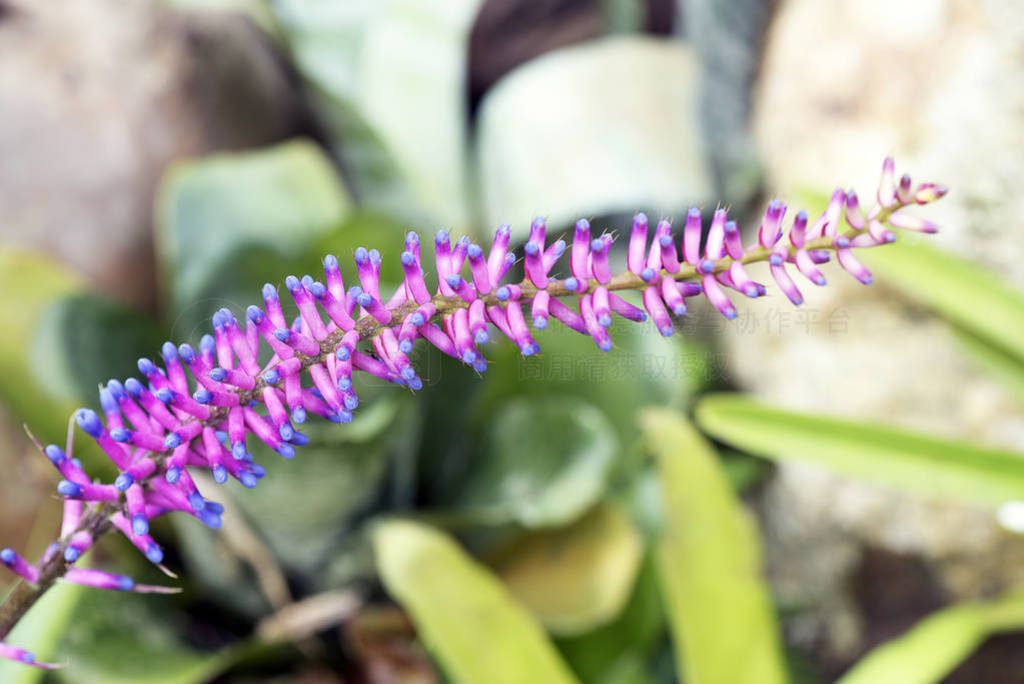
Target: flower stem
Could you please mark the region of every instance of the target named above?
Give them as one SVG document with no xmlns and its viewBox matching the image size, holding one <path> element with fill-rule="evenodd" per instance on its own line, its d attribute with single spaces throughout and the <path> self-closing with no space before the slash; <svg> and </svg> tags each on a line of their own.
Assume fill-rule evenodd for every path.
<svg viewBox="0 0 1024 684">
<path fill-rule="evenodd" d="M 39 567 L 39 578 L 37 583 L 31 583 L 21 578 L 0 606 L 0 641 L 5 638 L 29 609 L 62 577 L 71 566 L 64 559 L 64 552 L 71 540 L 73 534 L 82 531 L 89 532 L 96 540 L 111 528 L 110 515 L 117 510 L 115 505 L 107 503 L 94 508 L 85 514 L 75 532 L 67 535 L 57 542 L 57 549 L 48 551 Z"/>
<path fill-rule="evenodd" d="M 86 531 L 96 540 L 113 526 L 109 517 L 120 509 L 118 504 L 106 503 L 93 507 L 84 515 L 77 529 L 60 539 L 55 550 L 49 550 L 40 564 L 38 582 L 33 584 L 21 578 L 0 606 L 0 640 L 4 639 L 24 615 L 72 566 L 64 561 L 64 552 L 76 532 Z M 355 322 L 360 341 L 371 339 L 387 325 L 395 325 L 420 307 L 414 301 L 393 309 L 392 323 L 382 324 L 368 314 Z M 296 353 L 304 370 L 325 360 L 327 356 L 334 353 L 346 330 L 337 330 L 320 341 L 320 352 L 315 355 Z M 609 291 L 642 290 L 649 285 L 637 275 L 628 271 L 617 275 L 604 285 Z M 436 295 L 431 302 L 436 309 L 435 318 L 470 305 L 458 296 Z M 696 279 L 702 276 L 692 264 L 683 263 L 675 274 L 661 271 L 661 277 L 679 280 Z M 744 264 L 768 261 L 773 249 L 758 247 L 746 251 L 740 260 Z M 245 405 L 261 396 L 262 390 L 269 384 L 260 376 L 251 390 L 237 392 L 241 403 Z M 568 289 L 563 281 L 552 279 L 544 290 L 553 297 L 578 296 L 578 291 Z M 508 302 L 508 306 L 518 306 L 534 297 L 539 290 L 527 278 L 518 284 L 521 292 L 520 300 Z M 835 250 L 833 235 L 807 241 L 805 248 L 809 250 Z M 226 420 L 228 408 L 220 407 L 211 411 L 209 418 L 202 421 L 204 426 L 217 427 Z M 726 272 L 735 260 L 728 257 L 715 261 L 712 273 Z M 884 223 L 898 207 L 882 209 L 873 219 Z M 501 304 L 492 291 L 483 298 L 488 306 Z M 851 229 L 844 234 L 849 239 L 868 231 Z M 170 451 L 154 455 L 159 465 Z M 587 286 L 591 291 L 601 284 L 592 279 Z M 161 472 L 159 466 L 152 477 Z M 789 247 L 791 254 L 796 248 Z"/>
</svg>

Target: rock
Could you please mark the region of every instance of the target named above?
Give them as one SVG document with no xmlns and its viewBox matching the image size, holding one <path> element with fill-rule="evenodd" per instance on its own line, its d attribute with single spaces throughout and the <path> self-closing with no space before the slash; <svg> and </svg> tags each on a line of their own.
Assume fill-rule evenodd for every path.
<svg viewBox="0 0 1024 684">
<path fill-rule="evenodd" d="M 46 250 L 80 271 L 104 291 L 135 304 L 153 304 L 156 289 L 150 227 L 154 190 L 163 170 L 173 159 L 214 150 L 264 144 L 291 135 L 303 122 L 291 80 L 269 39 L 244 17 L 223 13 L 180 13 L 153 2 L 120 3 L 115 0 L 69 0 L 57 4 L 8 0 L 0 17 L 0 202 L 3 213 L 0 234 L 9 243 Z"/>
<path fill-rule="evenodd" d="M 1024 196 L 1014 188 L 1024 172 L 1024 157 L 1007 151 L 1021 149 L 1024 135 L 1019 113 L 1024 105 L 1024 66 L 1018 49 L 1024 36 L 1024 5 L 1005 0 L 980 5 L 962 0 L 905 2 L 792 0 L 782 5 L 769 33 L 753 123 L 771 187 L 790 200 L 798 189 L 838 181 L 873 195 L 882 156 L 894 152 L 900 169 L 952 186 L 951 194 L 925 213 L 944 228 L 937 241 L 984 263 L 1018 286 L 1024 286 L 1024 243 L 1007 235 L 1024 211 Z M 805 287 L 806 311 L 819 319 L 805 329 L 763 326 L 747 335 L 736 330 L 721 336 L 736 382 L 759 397 L 787 407 L 885 423 L 1024 450 L 1024 416 L 1019 405 L 967 358 L 944 323 L 911 305 L 881 282 L 866 289 L 832 266 L 828 289 Z M 989 595 L 1024 582 L 1024 539 L 998 528 L 993 511 L 902 494 L 843 478 L 810 466 L 782 465 L 762 500 L 770 575 L 784 601 L 820 607 L 802 614 L 790 626 L 798 641 L 817 638 L 811 625 L 824 626 L 829 653 L 846 658 L 862 648 L 863 619 L 847 589 L 864 547 L 921 555 L 950 601 Z M 740 313 L 764 317 L 766 308 L 797 315 L 780 296 Z M 828 326 L 838 315 L 846 324 L 841 334 Z"/>
</svg>

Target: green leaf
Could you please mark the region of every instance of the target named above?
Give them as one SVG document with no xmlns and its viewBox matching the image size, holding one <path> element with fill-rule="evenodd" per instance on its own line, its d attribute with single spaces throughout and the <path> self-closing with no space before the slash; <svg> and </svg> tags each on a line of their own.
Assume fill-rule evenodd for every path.
<svg viewBox="0 0 1024 684">
<path fill-rule="evenodd" d="M 929 684 L 940 681 L 964 660 L 990 635 L 1001 632 L 1024 629 L 1024 595 L 1015 593 L 993 601 L 962 604 L 941 610 L 921 621 L 905 634 L 872 650 L 839 680 L 839 684 Z"/>
<path fill-rule="evenodd" d="M 634 583 L 643 552 L 643 539 L 627 515 L 617 506 L 601 504 L 567 527 L 532 532 L 516 540 L 501 551 L 491 564 L 514 596 L 528 608 L 550 632 L 560 635 L 579 634 L 611 621 L 623 610 Z"/>
<path fill-rule="evenodd" d="M 374 533 L 374 546 L 381 577 L 388 591 L 410 614 L 423 640 L 437 657 L 448 676 L 456 682 L 488 682 L 492 684 L 531 682 L 550 684 L 576 681 L 537 622 L 524 607 L 515 601 L 496 577 L 469 557 L 446 535 L 429 527 L 406 521 L 390 521 L 379 524 Z"/>
<path fill-rule="evenodd" d="M 48 307 L 61 298 L 82 291 L 82 283 L 73 273 L 45 256 L 29 252 L 5 248 L 0 251 L 0 324 L 5 332 L 0 337 L 0 397 L 13 413 L 30 425 L 41 439 L 55 440 L 64 435 L 69 414 L 79 405 L 80 398 L 47 368 L 33 362 L 37 326 Z"/>
<path fill-rule="evenodd" d="M 33 337 L 31 363 L 36 374 L 53 396 L 86 397 L 95 402 L 97 385 L 109 378 L 122 378 L 137 374 L 137 358 L 150 357 L 157 353 L 165 337 L 162 327 L 153 319 L 107 298 L 91 294 L 83 294 L 63 298 L 54 302 L 44 310 Z"/>
<path fill-rule="evenodd" d="M 762 577 L 761 547 L 756 527 L 736 497 L 709 444 L 678 414 L 660 409 L 648 409 L 641 414 L 647 445 L 655 453 L 661 477 L 665 527 L 656 549 L 656 557 L 674 642 L 679 680 L 697 684 L 721 682 L 763 684 L 785 681 L 785 665 L 770 593 Z"/>
<path fill-rule="evenodd" d="M 4 641 L 9 644 L 33 651 L 39 662 L 66 662 L 68 654 L 58 646 L 70 623 L 82 596 L 88 590 L 77 585 L 60 584 L 47 591 L 39 601 L 18 623 Z M 34 684 L 42 679 L 45 671 L 6 660 L 0 660 L 0 680 L 6 684 Z"/>
<path fill-rule="evenodd" d="M 1024 456 L 1013 452 L 962 442 L 939 439 L 930 436 L 877 425 L 784 411 L 739 396 L 713 395 L 701 400 L 696 409 L 697 423 L 709 434 L 740 449 L 775 460 L 791 460 L 815 463 L 840 473 L 904 490 L 992 505 L 1024 498 Z"/>
<path fill-rule="evenodd" d="M 649 327 L 626 322 L 614 324 L 611 332 L 616 347 L 606 354 L 599 351 L 590 338 L 558 325 L 534 334 L 542 353 L 523 359 L 515 345 L 498 340 L 483 349 L 490 365 L 482 378 L 452 359 L 424 350 L 420 358 L 421 375 L 429 380 L 420 401 L 426 412 L 424 446 L 420 456 L 420 479 L 429 506 L 445 508 L 462 505 L 472 493 L 465 491 L 477 485 L 476 472 L 488 467 L 488 460 L 477 455 L 486 452 L 496 417 L 502 415 L 509 401 L 545 402 L 552 396 L 564 398 L 569 404 L 587 404 L 599 409 L 621 445 L 634 445 L 639 435 L 633 416 L 637 406 L 647 404 L 683 407 L 705 377 L 706 353 L 694 342 L 677 337 L 665 338 Z M 607 480 L 630 479 L 646 462 L 637 449 L 618 449 Z M 507 520 L 509 515 L 493 510 L 501 520 L 492 520 L 481 510 L 475 518 L 480 525 Z M 459 513 L 467 523 L 474 517 L 464 507 Z M 581 513 L 589 504 L 578 507 Z"/>
<path fill-rule="evenodd" d="M 557 643 L 566 659 L 583 681 L 604 684 L 619 684 L 628 681 L 648 681 L 640 676 L 630 677 L 636 669 L 636 662 L 646 664 L 665 635 L 665 617 L 652 553 L 647 553 L 642 560 L 631 594 L 625 607 L 614 621 L 581 635 L 561 638 Z"/>
<path fill-rule="evenodd" d="M 176 600 L 170 597 L 85 589 L 74 622 L 63 640 L 62 651 L 69 661 L 69 667 L 56 673 L 59 680 L 71 684 L 188 684 L 210 680 L 233 663 L 238 652 L 232 648 L 213 653 L 200 652 L 189 646 L 180 635 L 184 625 L 178 624 L 185 616 L 178 615 L 176 620 L 168 620 L 167 603 Z"/>
<path fill-rule="evenodd" d="M 692 52 L 681 43 L 646 37 L 622 37 L 599 40 L 550 52 L 515 69 L 484 95 L 479 115 L 478 160 L 486 225 L 511 224 L 516 235 L 524 236 L 531 217 L 540 213 L 553 225 L 565 225 L 579 217 L 643 209 L 652 215 L 678 213 L 681 206 L 709 199 L 713 186 L 705 160 L 697 112 L 698 65 Z"/>
<path fill-rule="evenodd" d="M 490 427 L 489 448 L 481 455 L 463 492 L 462 506 L 488 512 L 491 520 L 516 521 L 528 527 L 559 525 L 572 521 L 592 505 L 603 493 L 618 445 L 614 432 L 601 411 L 579 399 L 553 396 L 541 399 L 516 399 L 501 405 Z"/>
<path fill-rule="evenodd" d="M 362 202 L 396 213 L 407 219 L 439 223 L 465 233 L 471 227 L 466 176 L 467 134 L 465 89 L 469 32 L 481 0 L 351 0 L 341 3 L 326 3 L 313 0 L 279 0 L 273 6 L 290 44 L 300 73 L 312 83 L 345 170 Z"/>
<path fill-rule="evenodd" d="M 907 239 L 881 249 L 864 250 L 863 260 L 883 281 L 899 288 L 977 338 L 996 347 L 1024 364 L 1024 296 L 985 268 L 916 240 Z"/>
<path fill-rule="evenodd" d="M 979 366 L 993 378 L 1000 382 L 1009 393 L 1024 407 L 1024 363 L 1018 358 L 1007 352 L 998 346 L 987 342 L 961 328 L 954 326 L 954 333 L 963 347 Z"/>
<path fill-rule="evenodd" d="M 486 351 L 490 363 L 474 413 L 475 422 L 483 424 L 499 413 L 501 404 L 514 397 L 539 399 L 556 393 L 592 404 L 603 411 L 623 444 L 631 443 L 638 434 L 633 415 L 637 406 L 642 404 L 684 406 L 688 398 L 702 383 L 705 372 L 706 354 L 696 343 L 676 337 L 664 338 L 648 325 L 621 321 L 615 323 L 610 331 L 616 347 L 606 353 L 599 352 L 590 336 L 579 334 L 558 324 L 533 335 L 542 348 L 540 354 L 523 359 L 515 345 L 500 341 Z"/>
<path fill-rule="evenodd" d="M 253 453 L 267 470 L 267 475 L 253 492 L 240 492 L 235 500 L 286 567 L 308 570 L 326 562 L 351 517 L 367 508 L 379 494 L 391 453 L 403 445 L 408 417 L 393 410 L 387 423 L 383 425 L 372 411 L 360 410 L 351 424 L 342 426 L 317 419 L 301 427 L 311 440 L 293 460 L 286 460 L 264 445 L 251 444 Z M 375 439 L 365 442 L 347 441 L 346 431 L 350 425 L 361 431 L 364 421 L 370 421 L 383 432 Z M 414 404 L 401 396 L 380 398 L 376 403 L 399 405 L 404 403 L 407 409 L 415 409 Z"/>
<path fill-rule="evenodd" d="M 277 269 L 304 256 L 310 243 L 338 226 L 348 213 L 350 201 L 327 157 L 311 142 L 298 140 L 253 152 L 222 154 L 174 165 L 162 181 L 157 200 L 156 225 L 157 256 L 175 329 L 187 337 L 193 334 L 215 309 L 224 305 L 237 310 L 250 303 L 255 295 L 250 293 L 244 300 L 204 299 L 220 287 L 217 283 L 225 277 L 225 266 L 241 252 L 249 252 L 244 258 L 265 265 L 278 259 Z M 251 264 L 243 273 L 252 272 Z"/>
</svg>

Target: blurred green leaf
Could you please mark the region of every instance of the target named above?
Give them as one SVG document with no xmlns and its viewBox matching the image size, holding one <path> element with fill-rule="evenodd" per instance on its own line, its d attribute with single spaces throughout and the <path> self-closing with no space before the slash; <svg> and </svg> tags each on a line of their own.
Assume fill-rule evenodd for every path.
<svg viewBox="0 0 1024 684">
<path fill-rule="evenodd" d="M 491 520 L 516 521 L 528 527 L 559 525 L 572 521 L 595 502 L 603 492 L 618 445 L 615 434 L 602 412 L 584 401 L 574 398 L 552 396 L 528 400 L 514 399 L 500 406 L 490 427 L 489 448 L 481 453 L 463 492 L 462 507 L 486 512 Z"/>
<path fill-rule="evenodd" d="M 643 552 L 642 538 L 630 519 L 619 507 L 609 504 L 600 504 L 567 527 L 529 532 L 501 550 L 491 564 L 514 596 L 529 609 L 548 630 L 557 635 L 573 635 L 593 629 L 614 619 L 624 607 L 634 583 Z"/>
<path fill-rule="evenodd" d="M 4 639 L 6 643 L 32 651 L 40 662 L 66 662 L 68 655 L 59 645 L 74 615 L 81 598 L 89 590 L 77 585 L 59 584 L 46 592 L 36 605 L 21 619 L 9 635 Z M 6 660 L 0 660 L 0 682 L 7 684 L 34 684 L 42 679 L 45 674 L 43 670 Z"/>
<path fill-rule="evenodd" d="M 656 467 L 646 465 L 636 471 L 628 487 L 616 492 L 616 498 L 629 509 L 634 521 L 648 538 L 660 534 L 664 526 L 661 487 Z M 771 469 L 771 463 L 746 454 L 721 452 L 719 462 L 723 472 L 736 493 L 741 494 L 761 481 Z"/>
<path fill-rule="evenodd" d="M 1024 366 L 1024 295 L 1010 288 L 1003 280 L 981 266 L 913 239 L 898 242 L 883 249 L 866 250 L 862 260 L 886 282 L 896 286 L 977 338 L 1016 358 Z"/>
<path fill-rule="evenodd" d="M 682 43 L 647 37 L 615 37 L 553 51 L 526 63 L 507 75 L 484 96 L 479 115 L 478 160 L 486 225 L 511 224 L 515 234 L 523 238 L 532 216 L 546 215 L 551 225 L 565 225 L 579 217 L 642 209 L 654 216 L 676 212 L 688 203 L 699 203 L 711 197 L 712 189 L 697 116 L 697 63 L 692 52 Z"/>
<path fill-rule="evenodd" d="M 418 405 L 393 391 L 358 410 L 352 423 L 342 426 L 317 419 L 299 427 L 311 440 L 293 460 L 287 460 L 254 439 L 248 444 L 256 460 L 266 467 L 267 475 L 253 491 L 244 490 L 232 482 L 223 496 L 215 489 L 206 493 L 216 501 L 226 495 L 247 518 L 254 533 L 259 535 L 284 571 L 329 590 L 374 573 L 360 519 L 382 495 L 390 462 L 415 442 L 419 433 L 414 427 Z M 266 614 L 270 606 L 248 561 L 241 559 L 220 531 L 207 529 L 194 519 L 173 517 L 189 572 L 205 596 L 234 613 L 250 618 Z"/>
<path fill-rule="evenodd" d="M 634 445 L 639 433 L 632 417 L 640 404 L 685 406 L 688 397 L 703 381 L 707 355 L 696 344 L 678 337 L 666 339 L 650 327 L 627 322 L 614 324 L 611 332 L 617 346 L 610 352 L 601 353 L 590 338 L 558 325 L 534 334 L 542 353 L 523 359 L 515 345 L 498 340 L 483 350 L 490 364 L 483 378 L 452 359 L 424 350 L 420 364 L 427 386 L 419 400 L 426 412 L 424 445 L 419 464 L 419 479 L 428 493 L 427 505 L 444 508 L 463 505 L 466 489 L 475 485 L 475 473 L 488 465 L 480 455 L 485 452 L 496 417 L 502 415 L 509 400 L 544 401 L 550 396 L 563 397 L 569 403 L 589 404 L 600 410 L 622 445 Z M 637 449 L 618 449 L 608 480 L 630 479 L 646 462 Z M 482 524 L 494 523 L 481 512 L 477 520 Z"/>
<path fill-rule="evenodd" d="M 348 215 L 344 221 L 336 230 L 322 235 L 314 241 L 307 252 L 306 261 L 303 272 L 316 268 L 322 269 L 322 257 L 331 252 L 339 258 L 341 270 L 346 282 L 358 282 L 356 268 L 351 255 L 357 247 L 363 246 L 369 249 L 376 249 L 382 254 L 381 275 L 382 291 L 388 291 L 385 284 L 397 285 L 403 281 L 404 275 L 399 257 L 404 249 L 404 239 L 408 231 L 405 225 L 389 214 L 370 209 L 357 209 Z M 421 248 L 421 255 L 426 263 L 430 263 L 434 256 L 433 240 L 427 238 Z M 280 280 L 284 277 L 279 275 L 276 279 Z"/>
<path fill-rule="evenodd" d="M 379 524 L 374 533 L 374 545 L 381 577 L 388 591 L 410 614 L 421 638 L 437 657 L 451 679 L 458 682 L 488 682 L 492 684 L 532 682 L 551 684 L 576 681 L 539 625 L 526 609 L 515 601 L 496 577 L 469 557 L 447 536 L 429 527 L 406 521 L 390 521 Z"/>
<path fill-rule="evenodd" d="M 721 682 L 763 684 L 785 681 L 785 666 L 771 596 L 762 576 L 761 546 L 756 527 L 733 492 L 712 448 L 680 414 L 660 409 L 649 409 L 640 414 L 648 447 L 656 456 L 661 476 L 665 524 L 656 557 L 674 642 L 679 680 L 697 684 Z"/>
<path fill-rule="evenodd" d="M 514 345 L 501 341 L 485 351 L 491 363 L 483 380 L 482 395 L 474 408 L 475 421 L 483 425 L 501 410 L 498 406 L 512 397 L 542 398 L 554 394 L 566 396 L 592 404 L 604 412 L 624 445 L 630 443 L 638 433 L 633 415 L 637 406 L 642 404 L 683 406 L 692 392 L 701 385 L 706 361 L 704 352 L 696 345 L 677 338 L 664 338 L 651 326 L 617 321 L 610 330 L 616 346 L 608 353 L 599 352 L 591 338 L 558 325 L 534 334 L 542 352 L 524 359 Z"/>
<path fill-rule="evenodd" d="M 793 460 L 814 463 L 840 473 L 909 491 L 994 505 L 1007 501 L 1024 498 L 1024 455 L 1008 451 L 963 442 L 951 441 L 877 425 L 815 416 L 781 410 L 739 396 L 714 394 L 702 400 L 696 408 L 696 419 L 701 428 L 716 438 L 752 453 L 776 460 Z"/>
<path fill-rule="evenodd" d="M 190 684 L 209 680 L 232 664 L 237 654 L 235 648 L 213 653 L 200 652 L 188 645 L 180 636 L 188 627 L 184 615 L 170 610 L 166 604 L 176 599 L 169 597 L 86 589 L 83 593 L 73 625 L 67 632 L 62 644 L 62 651 L 69 661 L 69 667 L 55 674 L 60 681 L 76 684 Z"/>
<path fill-rule="evenodd" d="M 34 364 L 36 331 L 44 312 L 54 302 L 66 296 L 80 292 L 83 287 L 79 278 L 59 264 L 42 255 L 30 252 L 5 248 L 0 251 L 0 324 L 5 332 L 0 337 L 0 396 L 13 413 L 32 427 L 41 440 L 54 440 L 64 435 L 69 415 L 81 400 L 74 388 L 51 374 L 52 369 Z"/>
<path fill-rule="evenodd" d="M 954 332 L 958 340 L 975 362 L 993 378 L 1001 382 L 1005 389 L 1017 400 L 1020 405 L 1024 407 L 1024 365 L 1019 358 L 1007 352 L 999 346 L 987 342 L 961 328 L 954 326 Z"/>
<path fill-rule="evenodd" d="M 267 447 L 253 443 L 251 451 L 267 470 L 267 475 L 253 492 L 243 492 L 234 498 L 285 566 L 300 569 L 317 567 L 328 559 L 339 538 L 347 531 L 346 521 L 369 505 L 379 494 L 389 460 L 396 448 L 402 448 L 405 440 L 405 417 L 394 411 L 388 424 L 377 420 L 373 426 L 381 431 L 374 439 L 364 442 L 346 442 L 345 430 L 375 416 L 372 412 L 357 411 L 352 424 L 342 426 L 316 419 L 301 427 L 311 440 L 295 459 L 285 460 Z M 411 402 L 398 394 L 377 401 L 415 409 Z"/>
<path fill-rule="evenodd" d="M 406 219 L 439 223 L 463 233 L 471 229 L 466 174 L 467 121 L 465 92 L 468 34 L 481 0 L 351 0 L 334 4 L 310 0 L 278 0 L 272 5 L 290 44 L 300 73 L 314 85 L 337 153 L 360 201 L 396 213 Z"/>
<path fill-rule="evenodd" d="M 648 9 L 640 0 L 599 0 L 607 22 L 610 33 L 637 33 L 644 32 Z"/>
<path fill-rule="evenodd" d="M 1024 595 L 1017 593 L 993 601 L 963 604 L 941 610 L 921 621 L 905 634 L 872 650 L 839 680 L 838 684 L 929 684 L 940 681 L 965 659 L 989 636 L 999 632 L 1024 629 Z"/>
<path fill-rule="evenodd" d="M 251 288 L 251 273 L 276 263 L 278 278 L 284 276 L 280 269 L 304 256 L 310 243 L 338 226 L 348 213 L 350 201 L 330 163 L 317 146 L 307 141 L 297 140 L 253 152 L 222 154 L 174 165 L 161 182 L 156 207 L 156 233 L 157 253 L 174 327 L 181 337 L 191 337 L 215 309 L 224 305 L 239 311 L 259 293 L 248 294 L 242 301 L 221 298 L 203 299 L 222 289 L 217 283 L 226 277 L 240 279 Z M 242 263 L 242 269 L 224 270 L 236 256 Z"/>
<path fill-rule="evenodd" d="M 665 618 L 652 554 L 648 553 L 643 558 L 627 604 L 614 621 L 581 635 L 561 638 L 557 643 L 567 660 L 582 680 L 594 684 L 623 684 L 634 681 L 647 681 L 646 676 L 637 675 L 638 663 L 645 669 L 659 642 L 665 635 Z"/>
<path fill-rule="evenodd" d="M 109 378 L 123 378 L 137 374 L 137 359 L 143 356 L 152 357 L 165 339 L 164 331 L 155 320 L 107 298 L 91 294 L 82 294 L 63 298 L 46 307 L 36 329 L 32 345 L 34 351 L 31 362 L 36 375 L 54 396 L 64 392 L 70 397 L 87 397 L 94 402 L 98 385 Z"/>
</svg>

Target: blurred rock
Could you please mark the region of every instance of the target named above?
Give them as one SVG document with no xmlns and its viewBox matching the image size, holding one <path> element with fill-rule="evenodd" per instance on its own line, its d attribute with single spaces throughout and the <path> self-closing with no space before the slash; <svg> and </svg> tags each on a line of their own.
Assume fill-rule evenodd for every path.
<svg viewBox="0 0 1024 684">
<path fill-rule="evenodd" d="M 469 55 L 469 94 L 471 109 L 475 109 L 485 92 L 503 76 L 525 62 L 550 51 L 599 37 L 617 28 L 612 24 L 614 7 L 632 3 L 610 3 L 597 0 L 486 0 L 480 7 L 470 36 Z M 633 27 L 640 32 L 663 35 L 670 32 L 674 17 L 673 0 L 641 0 L 633 4 L 637 26 Z"/>
<path fill-rule="evenodd" d="M 0 240 L 47 250 L 87 275 L 100 289 L 135 304 L 152 304 L 156 297 L 151 232 L 151 211 L 156 183 L 170 160 L 217 149 L 256 146 L 287 137 L 302 127 L 304 117 L 290 75 L 269 39 L 243 16 L 217 12 L 179 13 L 152 2 L 125 3 L 114 0 L 69 0 L 57 3 L 4 0 L 0 27 Z"/>
<path fill-rule="evenodd" d="M 699 58 L 701 69 L 699 107 L 706 154 L 711 165 L 719 201 L 732 207 L 734 216 L 749 210 L 762 189 L 762 171 L 751 136 L 750 123 L 752 104 L 752 88 L 758 75 L 765 33 L 776 4 L 775 0 L 676 0 L 678 30 L 693 47 Z"/>
<path fill-rule="evenodd" d="M 937 241 L 987 264 L 1016 285 L 1024 287 L 1024 240 L 1018 240 L 1024 197 L 1015 187 L 1024 173 L 1024 118 L 1024 62 L 1019 48 L 1024 38 L 1024 5 L 1008 0 L 977 3 L 961 0 L 903 2 L 790 0 L 782 5 L 769 34 L 755 108 L 755 131 L 771 184 L 783 198 L 792 199 L 796 190 L 838 181 L 873 195 L 882 156 L 894 152 L 899 168 L 952 186 L 951 194 L 925 213 L 944 227 Z M 803 327 L 790 323 L 722 335 L 735 381 L 758 396 L 787 407 L 901 425 L 934 434 L 965 438 L 1024 450 L 1024 417 L 1020 407 L 966 357 L 944 323 L 913 307 L 882 283 L 866 289 L 832 266 L 828 289 L 803 288 L 808 301 L 799 315 L 780 296 L 740 313 L 764 318 L 766 308 L 817 319 Z M 764 495 L 763 510 L 770 574 L 784 603 L 819 607 L 790 621 L 791 636 L 809 646 L 824 632 L 827 650 L 835 657 L 850 657 L 864 647 L 865 624 L 847 582 L 867 546 L 922 556 L 949 601 L 989 595 L 1024 582 L 1024 540 L 999 529 L 991 511 L 904 495 L 829 474 L 811 466 L 784 465 Z"/>
</svg>

